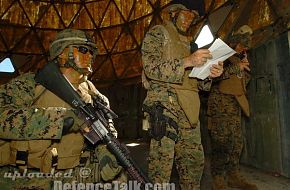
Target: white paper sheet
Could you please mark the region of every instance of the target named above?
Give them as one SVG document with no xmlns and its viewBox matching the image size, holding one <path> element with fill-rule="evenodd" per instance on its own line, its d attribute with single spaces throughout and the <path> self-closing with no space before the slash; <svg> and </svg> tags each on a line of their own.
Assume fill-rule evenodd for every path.
<svg viewBox="0 0 290 190">
<path fill-rule="evenodd" d="M 203 65 L 198 67 L 194 67 L 189 75 L 189 77 L 195 77 L 203 80 L 209 76 L 210 74 L 210 68 L 213 64 L 217 64 L 219 60 L 220 61 L 223 61 L 230 57 L 231 56 L 236 53 L 232 48 L 231 48 L 224 42 L 219 38 L 218 37 L 210 47 L 209 50 L 210 51 L 212 56 L 213 56 L 212 59 L 208 59 L 207 62 Z"/>
</svg>

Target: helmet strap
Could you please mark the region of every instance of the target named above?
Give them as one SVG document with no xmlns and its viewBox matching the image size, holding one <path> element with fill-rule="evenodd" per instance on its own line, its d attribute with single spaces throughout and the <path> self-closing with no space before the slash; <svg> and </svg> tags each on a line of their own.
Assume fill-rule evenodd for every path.
<svg viewBox="0 0 290 190">
<path fill-rule="evenodd" d="M 69 46 L 68 58 L 64 65 L 64 67 L 68 68 L 73 66 L 72 65 L 72 64 L 75 65 L 74 61 L 73 52 L 73 47 L 71 46 Z"/>
<path fill-rule="evenodd" d="M 68 58 L 64 65 L 60 67 L 70 68 L 69 67 L 73 68 L 73 69 L 81 74 L 87 75 L 88 74 L 88 70 L 83 68 L 79 68 L 74 61 L 73 50 L 73 46 L 70 45 L 69 47 Z"/>
</svg>

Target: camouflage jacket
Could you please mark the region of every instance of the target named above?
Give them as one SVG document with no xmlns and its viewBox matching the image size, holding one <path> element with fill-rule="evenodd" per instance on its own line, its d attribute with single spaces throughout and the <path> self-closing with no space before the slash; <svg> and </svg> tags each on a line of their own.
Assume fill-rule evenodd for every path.
<svg viewBox="0 0 290 190">
<path fill-rule="evenodd" d="M 162 25 L 156 25 L 148 31 L 143 41 L 142 48 L 142 57 L 144 73 L 147 79 L 149 86 L 144 104 L 149 105 L 154 102 L 159 101 L 174 115 L 178 118 L 179 117 L 178 113 L 181 108 L 177 96 L 175 89 L 179 86 L 183 86 L 185 79 L 189 84 L 186 90 L 190 90 L 193 94 L 197 95 L 199 82 L 194 78 L 189 78 L 188 75 L 191 70 L 185 70 L 184 67 L 183 58 L 190 54 L 190 41 L 183 41 L 179 38 L 179 34 L 172 22 L 166 22 Z M 207 90 L 209 85 L 200 85 L 199 87 L 207 86 Z M 199 99 L 197 104 L 199 108 Z"/>
<path fill-rule="evenodd" d="M 245 85 L 244 88 L 246 87 L 250 80 L 250 74 L 246 71 L 241 71 L 239 66 L 240 58 L 234 55 L 227 60 L 225 62 L 224 67 L 224 71 L 222 75 L 214 81 L 211 91 L 211 94 L 223 94 L 218 90 L 219 82 L 221 82 L 223 80 L 229 79 L 231 75 L 235 75 L 241 77 L 242 77 L 243 84 Z"/>
<path fill-rule="evenodd" d="M 224 80 L 231 80 L 229 76 L 235 75 L 240 77 L 242 76 L 241 80 L 244 85 L 242 88 L 246 90 L 246 86 L 250 80 L 250 75 L 249 73 L 245 71 L 241 71 L 239 65 L 240 59 L 234 55 L 227 60 L 224 65 L 224 71 L 222 75 L 216 80 L 214 82 L 212 86 L 208 100 L 208 106 L 207 113 L 209 116 L 214 115 L 228 115 L 232 114 L 233 110 L 238 110 L 235 108 L 239 107 L 239 105 L 235 96 L 236 95 L 222 93 L 220 90 L 220 83 Z"/>
<path fill-rule="evenodd" d="M 13 79 L 9 82 L 0 86 L 0 139 L 21 140 L 46 139 L 60 139 L 62 135 L 63 121 L 67 111 L 71 109 L 69 105 L 65 106 L 47 106 L 40 107 L 33 104 L 40 99 L 41 94 L 37 93 L 38 86 L 34 79 L 35 74 L 29 73 L 25 74 Z M 108 99 L 97 91 L 100 95 L 100 99 L 109 105 Z M 51 102 L 48 102 L 47 105 L 55 105 Z"/>
<path fill-rule="evenodd" d="M 28 73 L 23 75 L 12 80 L 6 84 L 0 86 L 0 115 L 1 113 L 0 122 L 0 138 L 5 139 L 21 140 L 40 139 L 60 139 L 62 134 L 63 118 L 65 114 L 66 110 L 60 107 L 41 108 L 33 107 L 32 105 L 36 100 L 35 94 L 35 90 L 36 84 L 34 80 L 34 74 Z"/>
</svg>

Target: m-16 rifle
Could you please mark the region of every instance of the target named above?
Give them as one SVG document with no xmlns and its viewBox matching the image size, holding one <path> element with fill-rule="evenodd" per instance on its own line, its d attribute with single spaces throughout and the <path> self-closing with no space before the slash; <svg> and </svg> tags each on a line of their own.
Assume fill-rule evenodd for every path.
<svg viewBox="0 0 290 190">
<path fill-rule="evenodd" d="M 83 134 L 92 144 L 96 144 L 99 140 L 103 141 L 106 145 L 108 149 L 116 158 L 119 163 L 127 172 L 132 179 L 137 181 L 140 185 L 143 190 L 146 184 L 146 183 L 150 183 L 147 177 L 136 164 L 129 154 L 129 150 L 116 139 L 107 127 L 109 124 L 108 119 L 113 119 L 117 117 L 115 113 L 96 99 L 94 101 L 95 106 L 85 103 L 72 85 L 62 74 L 56 61 L 51 61 L 42 68 L 36 75 L 35 80 L 67 103 L 78 111 L 81 114 L 78 114 L 81 118 L 85 120 L 88 125 L 87 130 L 81 130 Z"/>
</svg>

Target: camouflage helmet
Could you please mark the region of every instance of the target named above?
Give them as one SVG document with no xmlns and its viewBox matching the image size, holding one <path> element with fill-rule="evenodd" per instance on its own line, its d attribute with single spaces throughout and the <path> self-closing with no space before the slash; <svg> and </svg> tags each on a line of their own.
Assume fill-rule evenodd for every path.
<svg viewBox="0 0 290 190">
<path fill-rule="evenodd" d="M 251 36 L 253 33 L 252 29 L 248 25 L 244 25 L 240 27 L 237 30 L 232 33 L 232 35 L 229 40 L 232 45 L 233 46 L 238 45 L 236 44 L 240 43 L 244 46 L 250 48 L 251 46 Z"/>
<path fill-rule="evenodd" d="M 168 6 L 165 10 L 169 12 L 174 12 L 178 10 L 188 10 L 184 5 L 180 4 L 172 4 Z"/>
<path fill-rule="evenodd" d="M 54 59 L 62 53 L 65 48 L 70 46 L 71 45 L 85 45 L 89 47 L 93 52 L 93 58 L 95 58 L 97 51 L 96 45 L 91 37 L 87 35 L 84 31 L 73 29 L 64 29 L 63 31 L 59 32 L 56 36 L 55 40 L 52 42 L 49 48 L 50 57 L 50 61 Z"/>
<path fill-rule="evenodd" d="M 251 27 L 248 26 L 248 25 L 244 25 L 242 26 L 235 32 L 233 33 L 236 34 L 245 34 L 249 33 L 251 35 L 253 32 L 251 28 Z"/>
<path fill-rule="evenodd" d="M 170 3 L 170 4 L 165 10 L 169 12 L 174 12 L 178 10 L 194 10 L 198 12 L 199 14 L 199 16 L 203 16 L 205 13 L 205 9 L 204 0 L 172 0 Z"/>
</svg>

